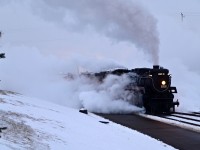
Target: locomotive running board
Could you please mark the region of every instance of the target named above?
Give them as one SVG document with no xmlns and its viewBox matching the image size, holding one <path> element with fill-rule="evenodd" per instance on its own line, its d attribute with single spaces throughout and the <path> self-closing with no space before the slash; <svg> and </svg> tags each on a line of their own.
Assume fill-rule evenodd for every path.
<svg viewBox="0 0 200 150">
<path fill-rule="evenodd" d="M 170 87 L 170 92 L 173 93 L 177 93 L 177 91 L 176 87 Z"/>
</svg>

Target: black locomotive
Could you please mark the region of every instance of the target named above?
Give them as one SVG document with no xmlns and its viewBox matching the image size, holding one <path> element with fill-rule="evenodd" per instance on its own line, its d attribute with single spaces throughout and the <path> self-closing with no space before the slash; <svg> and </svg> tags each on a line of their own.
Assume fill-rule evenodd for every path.
<svg viewBox="0 0 200 150">
<path fill-rule="evenodd" d="M 179 105 L 178 99 L 175 103 L 174 100 L 174 93 L 178 93 L 176 87 L 172 87 L 171 84 L 171 77 L 169 73 L 169 70 L 161 67 L 157 65 L 156 65 L 152 67 L 154 68 L 137 68 L 129 70 L 127 69 L 117 69 L 110 71 L 105 71 L 97 73 L 91 74 L 84 74 L 92 78 L 96 78 L 101 82 L 109 75 L 115 75 L 120 76 L 126 74 L 128 78 L 129 77 L 131 82 L 127 85 L 125 90 L 128 90 L 132 92 L 135 98 L 139 100 L 136 104 L 136 105 L 141 107 L 142 105 L 145 109 L 147 113 L 151 114 L 162 113 L 170 113 L 175 111 L 175 105 Z"/>
<path fill-rule="evenodd" d="M 147 113 L 167 113 L 174 112 L 175 110 L 175 105 L 179 105 L 178 99 L 176 102 L 173 101 L 174 97 L 173 93 L 177 93 L 177 91 L 176 87 L 172 87 L 171 84 L 171 77 L 169 74 L 169 70 L 163 68 L 159 66 L 153 66 L 153 69 L 149 68 L 137 68 L 132 70 L 132 72 L 134 72 L 138 75 L 137 80 L 136 82 L 138 87 L 142 87 L 142 97 L 143 105 L 145 108 Z"/>
</svg>

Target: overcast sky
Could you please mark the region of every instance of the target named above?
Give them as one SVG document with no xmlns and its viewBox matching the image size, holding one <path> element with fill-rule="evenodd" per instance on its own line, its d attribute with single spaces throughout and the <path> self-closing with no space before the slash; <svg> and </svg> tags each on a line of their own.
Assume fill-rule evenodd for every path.
<svg viewBox="0 0 200 150">
<path fill-rule="evenodd" d="M 112 59 L 127 67 L 135 67 L 140 64 L 151 66 L 154 62 L 150 62 L 150 65 L 145 61 L 151 60 L 150 55 L 143 56 L 143 53 L 148 53 L 140 50 L 137 46 L 137 42 L 132 42 L 121 39 L 117 40 L 104 34 L 103 31 L 98 31 L 92 26 L 88 28 L 83 28 L 84 24 L 79 24 L 74 27 L 69 23 L 62 21 L 67 17 L 69 18 L 70 14 L 66 11 L 69 7 L 64 7 L 65 10 L 59 9 L 59 1 L 49 1 L 43 0 L 47 3 L 42 3 L 42 1 L 6 0 L 0 0 L 1 6 L 0 15 L 1 19 L 0 30 L 4 33 L 3 38 L 1 41 L 1 45 L 9 44 L 13 46 L 24 46 L 37 48 L 42 52 L 48 54 L 56 54 L 65 58 L 74 55 L 81 55 L 83 54 L 88 57 L 94 57 Z M 198 50 L 200 47 L 199 39 L 200 33 L 199 24 L 200 26 L 200 15 L 199 8 L 200 6 L 198 0 L 194 0 L 190 1 L 186 0 L 176 0 L 176 3 L 172 0 L 165 2 L 157 0 L 151 0 L 151 2 L 144 0 L 140 1 L 141 7 L 145 8 L 146 14 L 152 14 L 157 21 L 156 23 L 159 36 L 159 40 L 160 44 L 159 47 L 160 65 L 167 63 L 169 56 L 171 58 L 180 59 L 186 66 L 199 72 L 200 69 L 198 65 Z M 181 22 L 181 11 L 186 16 Z M 58 5 L 54 7 L 54 2 L 56 2 Z M 71 7 L 75 10 L 76 5 Z M 143 43 L 147 43 L 144 40 Z"/>
</svg>

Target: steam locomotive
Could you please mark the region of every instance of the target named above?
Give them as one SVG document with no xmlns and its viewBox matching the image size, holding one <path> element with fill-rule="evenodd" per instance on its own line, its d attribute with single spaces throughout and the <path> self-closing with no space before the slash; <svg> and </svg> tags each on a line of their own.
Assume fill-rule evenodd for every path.
<svg viewBox="0 0 200 150">
<path fill-rule="evenodd" d="M 116 75 L 118 76 L 127 75 L 128 78 L 130 78 L 130 83 L 126 86 L 125 90 L 128 90 L 133 93 L 135 99 L 138 99 L 138 103 L 136 103 L 137 106 L 144 107 L 146 111 L 146 113 L 150 114 L 165 113 L 170 113 L 175 111 L 175 106 L 179 104 L 178 100 L 174 102 L 174 93 L 178 93 L 176 87 L 171 86 L 171 75 L 169 74 L 169 70 L 154 64 L 153 68 L 137 68 L 129 70 L 127 69 L 117 69 L 110 71 L 105 71 L 97 73 L 92 74 L 86 74 L 91 78 L 96 78 L 101 82 L 109 75 Z"/>
</svg>

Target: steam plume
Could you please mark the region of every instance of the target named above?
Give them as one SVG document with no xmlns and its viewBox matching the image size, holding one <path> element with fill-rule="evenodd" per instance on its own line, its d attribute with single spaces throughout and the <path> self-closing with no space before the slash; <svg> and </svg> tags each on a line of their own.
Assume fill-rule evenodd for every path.
<svg viewBox="0 0 200 150">
<path fill-rule="evenodd" d="M 72 0 L 43 0 L 42 4 L 40 0 L 35 3 L 40 3 L 40 6 L 43 4 L 43 7 L 35 7 L 33 8 L 37 8 L 37 13 L 39 12 L 42 16 L 49 20 L 59 22 L 66 26 L 71 25 L 78 27 L 77 29 L 91 27 L 97 31 L 117 41 L 124 41 L 133 43 L 137 47 L 143 51 L 146 55 L 150 56 L 150 60 L 155 64 L 159 64 L 158 52 L 159 54 L 159 40 L 156 25 L 156 21 L 154 17 L 146 10 L 137 4 L 129 0 L 123 1 L 125 0 Z"/>
</svg>

